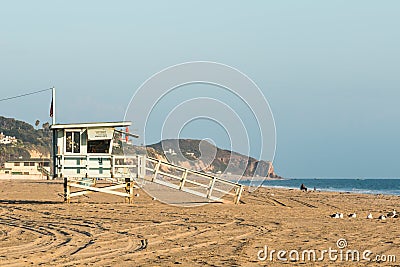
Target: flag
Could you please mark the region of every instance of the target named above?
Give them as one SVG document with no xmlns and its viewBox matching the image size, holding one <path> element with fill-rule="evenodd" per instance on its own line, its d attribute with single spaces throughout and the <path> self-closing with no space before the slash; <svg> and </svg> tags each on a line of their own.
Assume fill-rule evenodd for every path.
<svg viewBox="0 0 400 267">
<path fill-rule="evenodd" d="M 53 97 L 51 101 L 50 112 L 50 117 L 53 117 Z"/>
<path fill-rule="evenodd" d="M 126 134 L 125 137 L 126 143 L 128 143 L 129 139 L 129 138 L 128 134 Z M 127 126 L 125 130 L 126 132 L 127 133 L 129 133 L 129 129 Z"/>
</svg>

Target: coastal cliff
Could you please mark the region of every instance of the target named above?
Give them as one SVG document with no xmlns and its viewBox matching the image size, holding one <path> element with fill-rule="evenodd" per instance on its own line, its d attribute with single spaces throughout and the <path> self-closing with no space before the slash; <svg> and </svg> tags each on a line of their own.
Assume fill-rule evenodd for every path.
<svg viewBox="0 0 400 267">
<path fill-rule="evenodd" d="M 203 140 L 183 139 L 169 139 L 147 146 L 147 152 L 149 156 L 168 161 L 172 163 L 183 167 L 206 172 L 231 174 L 249 176 L 254 176 L 276 178 L 282 178 L 275 173 L 273 165 L 270 161 L 257 160 L 251 157 L 227 150 L 219 148 L 208 142 Z"/>
</svg>

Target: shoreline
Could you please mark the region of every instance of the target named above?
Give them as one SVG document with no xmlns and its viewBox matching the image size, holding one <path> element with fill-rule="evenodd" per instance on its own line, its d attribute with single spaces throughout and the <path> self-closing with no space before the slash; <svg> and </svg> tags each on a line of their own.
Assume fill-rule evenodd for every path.
<svg viewBox="0 0 400 267">
<path fill-rule="evenodd" d="M 333 190 L 327 189 L 319 189 L 315 190 L 312 189 L 307 191 L 308 192 L 313 192 L 332 193 L 344 193 L 351 194 L 370 195 L 380 195 L 395 196 L 400 197 L 400 194 L 388 193 L 383 192 L 378 190 L 376 190 L 380 192 L 368 192 L 364 190 L 354 191 L 345 190 L 337 189 L 331 189 Z M 301 189 L 292 187 L 276 186 L 261 186 L 259 187 L 266 188 L 277 189 L 290 190 L 294 190 L 301 191 L 299 190 Z"/>
<path fill-rule="evenodd" d="M 255 181 L 257 182 L 246 180 L 239 182 L 246 186 L 250 185 L 257 188 L 263 187 L 264 188 L 300 189 L 300 185 L 303 184 L 307 187 L 308 191 L 315 191 L 313 190 L 324 192 L 336 192 L 341 193 L 345 192 L 350 193 L 358 193 L 372 195 L 376 195 L 376 194 L 400 196 L 400 179 L 392 179 L 378 178 L 362 180 L 356 178 L 354 179 L 342 179 L 331 178 L 327 179 L 305 179 L 275 180 Z"/>
</svg>

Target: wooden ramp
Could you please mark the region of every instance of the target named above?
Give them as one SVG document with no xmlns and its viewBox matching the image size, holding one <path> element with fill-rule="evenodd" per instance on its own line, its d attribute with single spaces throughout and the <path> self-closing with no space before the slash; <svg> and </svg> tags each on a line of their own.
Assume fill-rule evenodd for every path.
<svg viewBox="0 0 400 267">
<path fill-rule="evenodd" d="M 207 202 L 224 201 L 222 202 L 230 201 L 236 204 L 239 204 L 241 195 L 243 190 L 243 186 L 237 183 L 204 173 L 195 171 L 185 168 L 157 159 L 149 157 L 145 157 L 144 163 L 145 165 L 143 174 L 143 171 L 137 175 L 136 182 L 152 195 L 157 195 L 157 190 L 151 190 L 155 187 L 150 184 L 152 183 L 164 186 L 173 189 L 170 196 L 163 202 L 173 203 L 174 199 L 171 200 L 175 194 L 178 199 L 177 191 L 184 192 L 188 199 L 195 202 L 200 201 Z M 166 194 L 160 194 L 161 196 Z"/>
</svg>

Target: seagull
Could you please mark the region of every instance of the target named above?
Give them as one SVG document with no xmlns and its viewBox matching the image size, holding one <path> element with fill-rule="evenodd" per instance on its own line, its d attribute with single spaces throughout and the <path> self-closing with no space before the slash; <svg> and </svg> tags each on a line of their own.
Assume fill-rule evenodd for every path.
<svg viewBox="0 0 400 267">
<path fill-rule="evenodd" d="M 367 219 L 372 219 L 373 217 L 371 213 L 369 213 L 367 217 Z"/>
<path fill-rule="evenodd" d="M 380 215 L 378 219 L 381 220 L 386 220 L 386 216 L 384 215 Z"/>
<path fill-rule="evenodd" d="M 343 214 L 341 213 L 337 213 L 337 212 L 334 214 L 330 215 L 330 217 L 335 218 L 343 218 Z"/>
<path fill-rule="evenodd" d="M 394 209 L 393 211 L 388 213 L 387 216 L 388 217 L 395 218 L 395 217 L 397 214 L 396 210 Z"/>
<path fill-rule="evenodd" d="M 356 213 L 352 213 L 347 216 L 351 218 L 356 218 Z"/>
<path fill-rule="evenodd" d="M 339 218 L 339 214 L 337 213 L 330 215 L 330 217 L 335 218 Z"/>
</svg>

